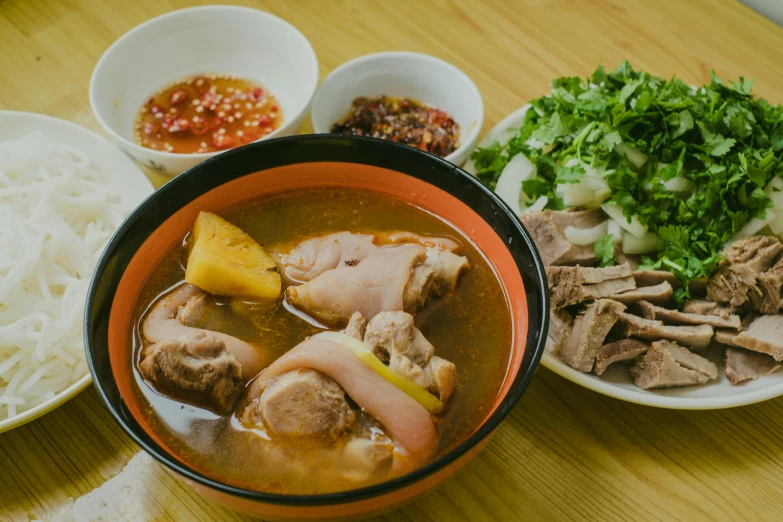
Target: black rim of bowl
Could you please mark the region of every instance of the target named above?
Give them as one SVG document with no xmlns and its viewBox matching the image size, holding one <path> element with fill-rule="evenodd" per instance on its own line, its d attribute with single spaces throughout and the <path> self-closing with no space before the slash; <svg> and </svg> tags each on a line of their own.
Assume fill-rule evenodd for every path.
<svg viewBox="0 0 783 522">
<path fill-rule="evenodd" d="M 229 495 L 270 504 L 294 506 L 326 506 L 353 502 L 386 494 L 410 485 L 436 472 L 460 458 L 494 431 L 517 403 L 532 379 L 544 349 L 548 324 L 549 299 L 544 268 L 535 246 L 518 218 L 508 206 L 474 177 L 444 159 L 410 147 L 378 139 L 344 135 L 324 134 L 287 137 L 261 141 L 222 153 L 199 164 L 171 180 L 141 203 L 126 219 L 112 237 L 98 263 L 88 291 L 84 328 L 88 363 L 98 392 L 112 415 L 133 440 L 157 460 L 187 479 Z M 141 245 L 160 224 L 191 200 L 227 182 L 255 172 L 281 166 L 313 162 L 339 162 L 371 165 L 407 174 L 435 185 L 460 199 L 485 219 L 507 245 L 521 273 L 527 297 L 528 327 L 525 352 L 517 375 L 508 393 L 493 414 L 467 439 L 434 461 L 405 475 L 374 485 L 333 493 L 310 495 L 286 495 L 247 490 L 222 483 L 187 467 L 152 440 L 133 417 L 119 393 L 109 362 L 107 334 L 109 313 L 118 284 L 126 267 Z"/>
</svg>

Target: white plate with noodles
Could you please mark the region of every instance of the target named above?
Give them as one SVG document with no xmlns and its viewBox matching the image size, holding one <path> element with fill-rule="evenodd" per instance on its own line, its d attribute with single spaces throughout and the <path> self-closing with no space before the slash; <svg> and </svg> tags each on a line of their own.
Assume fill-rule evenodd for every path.
<svg viewBox="0 0 783 522">
<path fill-rule="evenodd" d="M 106 139 L 76 124 L 40 114 L 0 111 L 0 432 L 6 431 L 37 418 L 69 400 L 92 383 L 84 353 L 83 334 L 84 302 L 91 275 L 104 246 L 128 213 L 154 190 L 146 176 L 132 161 Z"/>
</svg>

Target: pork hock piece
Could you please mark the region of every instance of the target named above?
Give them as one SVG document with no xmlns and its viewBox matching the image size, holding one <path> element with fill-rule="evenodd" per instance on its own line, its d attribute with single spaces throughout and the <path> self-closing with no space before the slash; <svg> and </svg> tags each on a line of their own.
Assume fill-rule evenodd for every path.
<svg viewBox="0 0 783 522">
<path fill-rule="evenodd" d="M 652 343 L 646 354 L 639 357 L 630 371 L 636 385 L 640 388 L 645 389 L 664 388 L 702 384 L 717 377 L 717 368 L 715 364 L 683 347 L 667 341 L 658 341 Z"/>
<path fill-rule="evenodd" d="M 182 323 L 192 324 L 193 318 L 204 313 L 205 295 L 201 290 L 191 284 L 183 284 L 159 300 L 146 317 L 142 325 L 142 333 L 147 341 L 154 343 L 142 349 L 139 370 L 143 377 L 162 393 L 182 398 L 221 413 L 231 408 L 244 384 L 262 369 L 262 358 L 254 346 L 228 334 L 196 328 Z"/>
<path fill-rule="evenodd" d="M 657 341 L 664 339 L 679 343 L 694 349 L 704 349 L 708 347 L 714 332 L 712 327 L 708 325 L 688 326 L 678 326 L 666 325 L 661 321 L 642 318 L 625 312 L 620 312 L 619 317 L 623 324 L 626 336 L 639 338 L 650 341 Z"/>
<path fill-rule="evenodd" d="M 373 254 L 356 263 L 327 270 L 311 280 L 299 286 L 289 286 L 286 291 L 286 297 L 293 305 L 326 324 L 344 326 L 355 311 L 366 317 L 373 317 L 382 311 L 403 311 L 413 314 L 424 305 L 431 296 L 439 295 L 455 288 L 461 274 L 471 267 L 466 258 L 445 250 L 413 244 L 379 246 Z"/>
<path fill-rule="evenodd" d="M 382 244 L 398 244 L 411 243 L 443 251 L 456 252 L 461 246 L 455 241 L 448 238 L 424 236 L 410 232 L 402 231 L 382 234 L 378 233 L 368 234 L 343 231 L 310 238 L 291 246 L 283 245 L 272 251 L 272 255 L 281 267 L 281 274 L 289 284 L 300 284 L 309 281 L 326 271 L 343 266 L 353 266 L 368 257 L 376 253 Z"/>
<path fill-rule="evenodd" d="M 566 227 L 571 226 L 582 229 L 595 227 L 603 220 L 600 209 L 580 211 L 530 211 L 522 214 L 521 220 L 530 234 L 538 249 L 543 262 L 546 266 L 561 265 L 594 265 L 596 259 L 592 245 L 575 245 L 569 242 L 564 232 Z"/>
<path fill-rule="evenodd" d="M 599 299 L 587 306 L 583 312 L 574 319 L 572 330 L 562 342 L 558 343 L 554 355 L 577 370 L 588 373 L 592 370 L 597 354 L 607 335 L 617 320 L 619 313 L 625 310 L 625 306 L 618 302 L 606 299 Z"/>
<path fill-rule="evenodd" d="M 551 266 L 546 268 L 550 297 L 550 303 L 552 307 L 559 308 L 570 306 L 589 300 L 607 298 L 636 288 L 630 267 L 626 265 L 618 265 L 613 267 L 597 268 L 574 266 Z"/>
<path fill-rule="evenodd" d="M 760 377 L 769 375 L 779 370 L 783 364 L 768 355 L 741 349 L 727 347 L 725 355 L 725 374 L 731 384 L 735 385 L 748 380 L 754 380 Z"/>
<path fill-rule="evenodd" d="M 748 301 L 750 291 L 756 284 L 757 278 L 771 267 L 775 260 L 783 251 L 783 246 L 778 239 L 770 236 L 751 236 L 733 242 L 726 252 L 726 258 L 721 261 L 717 271 L 710 279 L 707 286 L 707 296 L 709 300 L 723 304 L 729 304 L 734 307 L 741 306 Z M 757 296 L 757 302 L 760 307 L 761 301 Z"/>
<path fill-rule="evenodd" d="M 635 339 L 623 339 L 618 341 L 601 346 L 597 354 L 595 364 L 595 374 L 601 376 L 611 364 L 624 361 L 633 361 L 639 356 L 647 352 L 651 344 Z"/>
</svg>

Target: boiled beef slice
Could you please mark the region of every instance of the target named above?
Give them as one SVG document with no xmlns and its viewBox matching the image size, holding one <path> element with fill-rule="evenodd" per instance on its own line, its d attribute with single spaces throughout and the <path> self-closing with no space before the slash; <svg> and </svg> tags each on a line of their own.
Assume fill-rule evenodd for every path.
<svg viewBox="0 0 783 522">
<path fill-rule="evenodd" d="M 783 286 L 783 257 L 775 264 L 769 270 L 758 275 L 756 286 L 750 289 L 749 294 L 749 303 L 751 309 L 762 313 L 771 315 L 778 313 L 783 306 L 782 292 Z"/>
<path fill-rule="evenodd" d="M 728 328 L 737 330 L 741 328 L 741 324 L 739 316 L 735 315 L 731 315 L 725 318 L 715 315 L 687 313 L 669 309 L 658 306 L 646 301 L 639 301 L 638 306 L 642 312 L 642 316 L 648 319 L 655 319 L 660 320 L 667 324 L 682 325 L 699 325 L 704 324 L 719 328 Z"/>
<path fill-rule="evenodd" d="M 716 315 L 723 318 L 726 318 L 733 314 L 737 314 L 738 308 L 727 306 L 722 306 L 716 302 L 703 299 L 693 299 L 685 303 L 682 310 L 683 312 L 688 313 L 707 315 Z"/>
<path fill-rule="evenodd" d="M 673 288 L 669 282 L 665 281 L 657 285 L 644 287 L 640 287 L 610 296 L 611 299 L 621 302 L 627 305 L 631 305 L 643 300 L 656 304 L 667 304 L 671 299 L 673 292 Z"/>
<path fill-rule="evenodd" d="M 781 368 L 782 364 L 776 361 L 771 356 L 746 350 L 727 347 L 725 355 L 725 374 L 731 384 L 735 385 L 745 381 L 772 374 Z"/>
<path fill-rule="evenodd" d="M 636 385 L 642 389 L 665 388 L 701 384 L 717 377 L 717 366 L 706 359 L 677 344 L 666 341 L 653 342 L 646 354 L 640 357 L 631 369 L 631 374 Z"/>
<path fill-rule="evenodd" d="M 560 308 L 580 303 L 589 300 L 603 298 L 621 293 L 635 288 L 635 283 L 632 277 L 630 268 L 626 265 L 603 268 L 595 268 L 576 266 L 566 266 L 546 267 L 550 294 L 550 302 L 553 307 Z"/>
<path fill-rule="evenodd" d="M 597 354 L 595 364 L 595 371 L 596 375 L 602 375 L 610 365 L 616 362 L 633 360 L 647 351 L 650 345 L 648 343 L 635 339 L 624 339 L 601 346 Z"/>
<path fill-rule="evenodd" d="M 625 312 L 620 312 L 619 317 L 623 324 L 626 336 L 639 338 L 651 341 L 657 341 L 664 339 L 680 343 L 695 349 L 703 349 L 708 347 L 713 334 L 713 329 L 710 325 L 687 326 L 676 326 L 666 325 L 661 321 L 642 318 Z"/>
<path fill-rule="evenodd" d="M 717 271 L 710 279 L 707 286 L 707 299 L 720 303 L 729 303 L 733 306 L 741 306 L 748 301 L 751 290 L 755 287 L 758 276 L 769 269 L 783 250 L 783 245 L 776 238 L 769 236 L 751 236 L 733 242 L 726 252 L 726 258 L 721 261 Z M 763 301 L 756 290 L 755 301 L 759 307 Z"/>
<path fill-rule="evenodd" d="M 783 315 L 762 315 L 753 320 L 747 328 L 736 336 L 733 341 L 735 345 L 753 351 L 765 354 L 770 355 L 777 361 L 783 361 Z"/>
<path fill-rule="evenodd" d="M 638 287 L 655 286 L 665 282 L 669 283 L 674 289 L 682 285 L 678 278 L 671 272 L 659 270 L 646 270 L 635 270 L 632 274 Z"/>
<path fill-rule="evenodd" d="M 564 227 L 558 226 L 558 219 L 553 217 L 549 211 L 532 211 L 522 214 L 521 219 L 526 228 L 537 246 L 543 262 L 546 266 L 568 264 L 592 265 L 595 261 L 595 254 L 591 245 L 576 246 L 569 242 L 564 233 Z"/>
<path fill-rule="evenodd" d="M 617 320 L 617 314 L 626 308 L 623 304 L 607 299 L 600 299 L 586 307 L 583 313 L 576 317 L 571 333 L 565 338 L 565 342 L 559 343 L 559 349 L 554 352 L 555 356 L 579 371 L 588 372 L 592 370 L 596 355 L 610 330 Z"/>
</svg>

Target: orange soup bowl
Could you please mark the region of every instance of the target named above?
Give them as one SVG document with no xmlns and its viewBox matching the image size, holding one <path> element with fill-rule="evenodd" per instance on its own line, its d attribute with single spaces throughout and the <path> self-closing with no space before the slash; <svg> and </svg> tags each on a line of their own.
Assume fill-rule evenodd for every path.
<svg viewBox="0 0 783 522">
<path fill-rule="evenodd" d="M 544 348 L 548 324 L 548 296 L 544 267 L 528 234 L 510 208 L 472 176 L 443 159 L 409 147 L 375 139 L 350 136 L 320 135 L 282 138 L 254 143 L 216 156 L 196 166 L 164 185 L 131 213 L 108 244 L 93 276 L 86 304 L 85 335 L 88 360 L 97 389 L 116 421 L 139 445 L 202 495 L 236 510 L 271 519 L 341 519 L 375 515 L 394 508 L 434 488 L 472 459 L 521 397 L 532 378 Z M 223 483 L 190 467 L 168 450 L 145 421 L 139 400 L 132 392 L 133 373 L 131 351 L 132 314 L 142 287 L 165 255 L 180 246 L 200 210 L 221 213 L 237 205 L 282 192 L 317 187 L 340 187 L 373 191 L 402 200 L 442 218 L 466 236 L 489 261 L 505 291 L 513 323 L 513 343 L 506 377 L 493 404 L 487 404 L 485 419 L 469 437 L 428 464 L 402 476 L 372 486 L 335 493 L 308 495 L 289 495 L 241 489 Z"/>
</svg>

